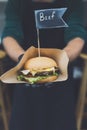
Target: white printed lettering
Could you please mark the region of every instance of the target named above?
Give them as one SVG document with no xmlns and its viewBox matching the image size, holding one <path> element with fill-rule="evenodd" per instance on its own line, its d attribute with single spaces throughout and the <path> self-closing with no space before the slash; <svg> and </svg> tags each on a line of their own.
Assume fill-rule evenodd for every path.
<svg viewBox="0 0 87 130">
<path fill-rule="evenodd" d="M 53 20 L 55 16 L 55 11 L 53 11 L 51 15 L 45 15 L 42 11 L 40 14 L 40 21 Z"/>
</svg>

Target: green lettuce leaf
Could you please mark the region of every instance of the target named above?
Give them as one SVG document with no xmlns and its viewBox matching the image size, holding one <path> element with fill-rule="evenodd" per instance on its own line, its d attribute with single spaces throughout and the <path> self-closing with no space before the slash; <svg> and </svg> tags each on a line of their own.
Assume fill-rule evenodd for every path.
<svg viewBox="0 0 87 130">
<path fill-rule="evenodd" d="M 17 80 L 22 81 L 26 81 L 30 83 L 31 84 L 37 83 L 39 81 L 46 78 L 52 76 L 50 75 L 46 76 L 42 76 L 32 77 L 27 77 L 23 75 L 19 75 L 18 77 L 17 75 Z M 56 73 L 52 74 L 58 76 L 58 74 Z"/>
</svg>

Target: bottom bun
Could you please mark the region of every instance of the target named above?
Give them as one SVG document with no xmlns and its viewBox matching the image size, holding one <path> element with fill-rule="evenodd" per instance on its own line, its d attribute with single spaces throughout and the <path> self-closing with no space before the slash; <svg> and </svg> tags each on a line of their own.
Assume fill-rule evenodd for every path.
<svg viewBox="0 0 87 130">
<path fill-rule="evenodd" d="M 40 79 L 42 80 L 37 81 L 37 83 L 45 83 L 52 82 L 58 78 L 58 76 L 50 76 L 44 79 Z"/>
</svg>

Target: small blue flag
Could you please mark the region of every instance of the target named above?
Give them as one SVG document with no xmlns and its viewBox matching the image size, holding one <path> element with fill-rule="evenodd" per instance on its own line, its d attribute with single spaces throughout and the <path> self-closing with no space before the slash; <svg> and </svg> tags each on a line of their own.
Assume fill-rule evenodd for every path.
<svg viewBox="0 0 87 130">
<path fill-rule="evenodd" d="M 45 28 L 43 29 L 48 28 L 57 28 L 64 27 L 68 27 L 67 23 L 62 19 L 64 18 L 62 18 L 64 14 L 67 9 L 68 8 L 57 8 L 55 9 L 47 9 L 39 10 L 35 10 L 35 14 L 36 28 L 39 29 Z"/>
</svg>

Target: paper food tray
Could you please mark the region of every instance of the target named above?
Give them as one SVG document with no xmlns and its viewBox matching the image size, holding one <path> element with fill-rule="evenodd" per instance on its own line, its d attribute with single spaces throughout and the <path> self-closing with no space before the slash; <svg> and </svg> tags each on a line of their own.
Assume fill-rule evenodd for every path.
<svg viewBox="0 0 87 130">
<path fill-rule="evenodd" d="M 60 69 L 61 73 L 58 77 L 57 80 L 53 81 L 56 82 L 63 81 L 67 80 L 68 76 L 68 64 L 69 60 L 67 55 L 65 51 L 60 49 L 56 49 L 52 48 L 53 49 L 47 48 L 41 48 L 40 51 L 40 55 L 42 56 L 46 56 L 54 59 L 58 65 Z M 37 57 L 38 55 L 38 49 L 33 46 L 31 46 L 31 47 L 27 49 L 24 55 L 21 60 L 17 65 L 6 72 L 0 76 L 0 80 L 4 83 L 28 83 L 23 81 L 18 81 L 17 78 L 17 74 L 19 73 L 17 73 L 23 66 L 27 60 L 33 57 Z"/>
</svg>

